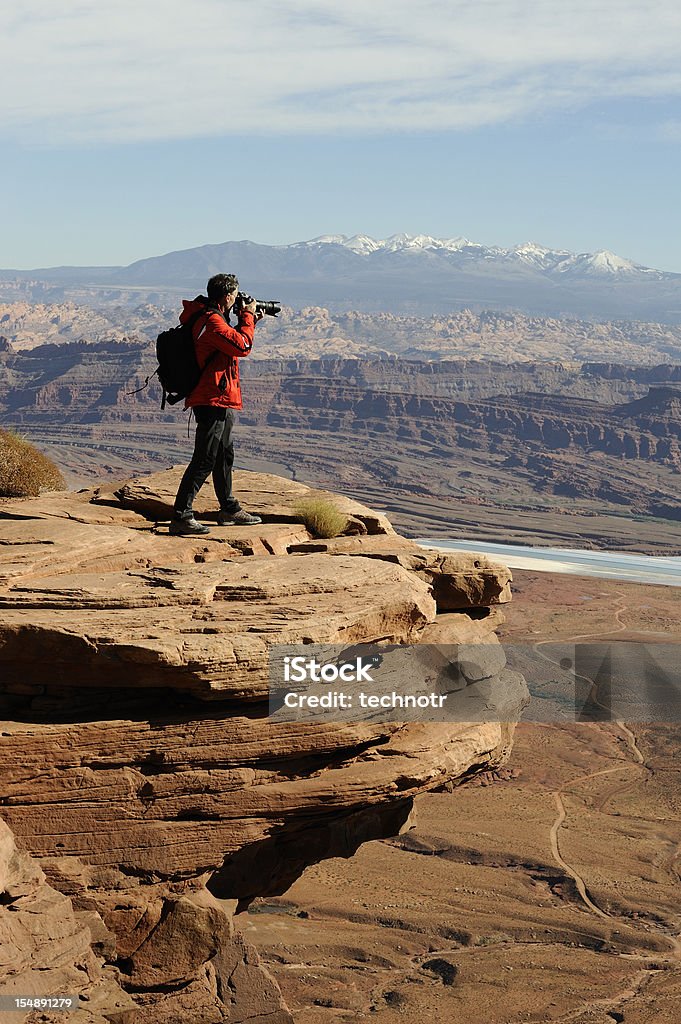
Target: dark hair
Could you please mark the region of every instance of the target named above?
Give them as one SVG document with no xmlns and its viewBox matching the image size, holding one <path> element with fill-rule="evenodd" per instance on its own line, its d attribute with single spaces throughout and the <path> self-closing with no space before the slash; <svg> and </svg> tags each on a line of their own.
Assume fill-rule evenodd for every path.
<svg viewBox="0 0 681 1024">
<path fill-rule="evenodd" d="M 209 300 L 216 302 L 220 300 L 226 295 L 234 291 L 238 291 L 239 286 L 237 277 L 232 274 L 217 274 L 210 278 L 207 284 L 207 296 Z"/>
</svg>

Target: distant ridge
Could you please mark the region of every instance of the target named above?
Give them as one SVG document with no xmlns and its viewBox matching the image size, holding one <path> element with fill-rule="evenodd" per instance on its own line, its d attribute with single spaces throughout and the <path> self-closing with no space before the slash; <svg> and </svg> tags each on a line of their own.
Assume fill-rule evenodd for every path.
<svg viewBox="0 0 681 1024">
<path fill-rule="evenodd" d="M 12 281 L 32 298 L 48 296 L 51 301 L 77 297 L 83 289 L 120 290 L 122 302 L 144 301 L 144 294 L 200 291 L 209 276 L 220 271 L 236 271 L 247 290 L 260 296 L 277 298 L 294 307 L 325 306 L 333 310 L 388 311 L 419 316 L 449 313 L 462 309 L 524 312 L 530 315 L 600 319 L 628 319 L 681 324 L 681 275 L 649 268 L 606 250 L 577 254 L 527 242 L 508 248 L 482 245 L 463 237 L 441 239 L 426 235 L 398 234 L 378 240 L 364 234 L 350 235 L 326 235 L 288 245 L 264 245 L 245 240 L 211 244 L 139 260 L 126 267 L 59 267 L 26 271 L 0 270 L 0 294 L 7 300 Z M 132 298 L 125 291 L 134 290 Z"/>
<path fill-rule="evenodd" d="M 560 272 L 580 271 L 593 274 L 622 274 L 641 273 L 672 277 L 679 276 L 655 270 L 621 257 L 607 250 L 600 250 L 594 253 L 573 254 L 566 250 L 554 250 L 529 242 L 509 248 L 482 245 L 463 237 L 441 239 L 425 235 L 396 234 L 385 239 L 377 240 L 365 235 L 324 235 L 308 241 L 293 244 L 299 246 L 340 245 L 362 256 L 378 252 L 418 252 L 455 253 L 469 258 L 517 260 L 544 270 Z"/>
</svg>

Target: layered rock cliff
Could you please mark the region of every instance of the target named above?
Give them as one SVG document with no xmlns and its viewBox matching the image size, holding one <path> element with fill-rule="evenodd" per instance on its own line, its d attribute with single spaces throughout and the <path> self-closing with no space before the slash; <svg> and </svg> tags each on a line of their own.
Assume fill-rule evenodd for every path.
<svg viewBox="0 0 681 1024">
<path fill-rule="evenodd" d="M 364 841 L 396 834 L 408 825 L 415 796 L 500 765 L 511 748 L 513 724 L 359 722 L 275 723 L 268 716 L 268 653 L 278 643 L 493 643 L 510 582 L 509 571 L 476 555 L 430 555 L 396 535 L 385 517 L 349 499 L 334 498 L 349 520 L 345 535 L 328 542 L 312 539 L 294 508 L 310 488 L 259 474 L 239 474 L 236 487 L 245 505 L 263 515 L 259 527 L 214 529 L 207 538 L 168 537 L 167 520 L 179 470 L 130 481 L 111 496 L 99 490 L 0 503 L 0 707 L 2 711 L 0 816 L 10 830 L 0 844 L 0 930 L 14 951 L 0 961 L 0 991 L 25 994 L 78 994 L 82 1002 L 73 1020 L 81 1024 L 283 1022 L 291 1019 L 275 984 L 239 933 L 233 916 L 257 896 L 283 893 L 308 865 L 330 856 L 350 856 Z M 487 682 L 503 707 L 520 711 L 525 697 L 524 682 L 492 658 Z M 19 927 L 35 905 L 47 908 L 44 929 Z M 197 507 L 208 515 L 210 497 Z"/>
<path fill-rule="evenodd" d="M 502 479 L 509 498 L 521 487 L 547 495 L 629 508 L 632 513 L 679 519 L 677 475 L 681 468 L 681 438 L 676 399 L 668 397 L 681 375 L 679 366 L 627 368 L 613 364 L 587 364 L 479 362 L 465 359 L 423 362 L 389 359 L 247 360 L 243 366 L 247 403 L 241 419 L 256 450 L 263 437 L 270 455 L 285 466 L 292 449 L 306 476 L 319 479 L 319 470 L 307 449 L 315 447 L 314 433 L 324 436 L 325 453 L 333 448 L 335 457 L 326 464 L 344 464 L 343 453 L 352 448 L 351 465 L 356 463 L 358 441 L 363 477 L 374 474 L 376 438 L 392 463 L 402 464 L 415 449 L 431 483 L 426 492 L 436 495 L 452 461 L 470 472 L 470 462 L 484 460 L 488 479 Z M 155 364 L 147 345 L 114 343 L 51 345 L 24 352 L 0 352 L 0 413 L 6 423 L 29 429 L 38 441 L 89 450 L 104 467 L 120 458 L 130 462 L 130 445 L 144 450 L 145 457 L 175 457 L 177 410 L 159 411 L 155 387 L 139 390 Z M 455 491 L 467 495 L 482 488 L 457 480 Z M 336 488 L 346 486 L 342 473 L 328 478 Z M 389 489 L 395 476 L 391 465 L 383 482 Z"/>
<path fill-rule="evenodd" d="M 567 316 L 531 316 L 515 311 L 489 309 L 449 311 L 436 315 L 398 315 L 394 312 L 334 312 L 320 305 L 294 309 L 286 305 L 277 319 L 267 318 L 259 327 L 255 358 L 375 357 L 390 353 L 409 358 L 438 360 L 464 356 L 471 359 L 528 360 L 616 360 L 644 366 L 681 358 L 681 328 L 676 324 L 617 319 L 595 321 Z M 133 339 L 155 340 L 159 330 L 176 322 L 182 293 L 176 290 L 140 303 L 140 292 L 83 291 L 71 301 L 52 301 L 37 289 L 32 300 L 0 302 L 0 344 L 3 336 L 17 351 L 51 343 L 62 345 L 83 340 L 88 344 Z M 0 297 L 10 298 L 11 287 L 0 279 Z"/>
</svg>

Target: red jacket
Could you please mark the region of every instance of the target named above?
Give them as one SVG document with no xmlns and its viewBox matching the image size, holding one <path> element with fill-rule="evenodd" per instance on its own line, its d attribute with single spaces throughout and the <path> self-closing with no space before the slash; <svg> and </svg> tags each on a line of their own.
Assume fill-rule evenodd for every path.
<svg viewBox="0 0 681 1024">
<path fill-rule="evenodd" d="M 239 315 L 238 329 L 231 327 L 219 311 L 211 307 L 205 314 L 198 317 L 192 329 L 198 365 L 205 367 L 198 384 L 188 396 L 185 402 L 185 408 L 209 405 L 237 409 L 241 409 L 242 403 L 238 360 L 250 354 L 253 342 L 255 326 L 254 314 L 244 310 Z M 183 309 L 179 320 L 184 324 L 196 312 L 207 304 L 206 297 L 200 296 L 193 300 L 183 300 Z"/>
</svg>

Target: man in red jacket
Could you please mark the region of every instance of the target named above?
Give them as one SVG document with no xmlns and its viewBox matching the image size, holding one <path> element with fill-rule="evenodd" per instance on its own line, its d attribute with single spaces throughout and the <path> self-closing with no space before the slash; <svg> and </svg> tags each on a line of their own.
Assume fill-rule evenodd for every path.
<svg viewBox="0 0 681 1024">
<path fill-rule="evenodd" d="M 238 500 L 232 493 L 232 469 L 234 457 L 232 438 L 234 411 L 242 407 L 238 359 L 248 356 L 252 347 L 257 316 L 255 301 L 239 309 L 237 328 L 231 327 L 228 316 L 238 293 L 238 279 L 232 274 L 217 274 L 207 282 L 207 297 L 199 296 L 193 301 L 184 300 L 180 321 L 186 323 L 197 311 L 206 310 L 197 317 L 192 328 L 197 360 L 203 370 L 199 382 L 186 399 L 185 408 L 193 409 L 196 425 L 194 454 L 180 482 L 169 532 L 174 535 L 193 535 L 210 533 L 209 529 L 194 518 L 193 503 L 196 495 L 211 473 L 219 504 L 218 525 L 248 525 L 260 523 L 261 519 L 242 510 Z"/>
</svg>

